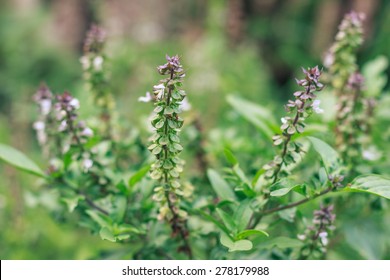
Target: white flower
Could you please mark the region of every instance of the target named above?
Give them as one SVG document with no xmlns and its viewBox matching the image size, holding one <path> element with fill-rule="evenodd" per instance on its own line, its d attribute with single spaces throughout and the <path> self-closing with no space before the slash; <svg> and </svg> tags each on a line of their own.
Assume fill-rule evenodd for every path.
<svg viewBox="0 0 390 280">
<path fill-rule="evenodd" d="M 33 124 L 33 128 L 38 131 L 44 131 L 45 127 L 45 123 L 41 121 L 38 121 Z"/>
<path fill-rule="evenodd" d="M 321 238 L 321 242 L 324 246 L 328 246 L 327 245 L 329 242 L 327 236 L 328 238 L 328 233 L 326 232 L 320 232 L 319 235 L 320 240 Z"/>
<path fill-rule="evenodd" d="M 102 70 L 103 61 L 104 61 L 102 57 L 100 56 L 96 56 L 98 57 L 95 57 L 93 61 L 93 65 L 95 70 L 98 71 Z"/>
<path fill-rule="evenodd" d="M 328 68 L 334 64 L 334 54 L 331 52 L 327 52 L 324 58 L 324 66 Z"/>
<path fill-rule="evenodd" d="M 82 67 L 84 70 L 88 70 L 90 66 L 90 62 L 88 57 L 86 56 L 82 56 L 80 59 L 81 65 L 82 63 Z"/>
<path fill-rule="evenodd" d="M 187 97 L 186 97 L 180 102 L 179 106 L 179 110 L 182 111 L 187 111 L 191 110 L 192 107 L 190 103 L 189 102 Z"/>
<path fill-rule="evenodd" d="M 301 234 L 297 235 L 297 237 L 298 239 L 303 241 L 304 240 L 306 239 L 306 235 L 302 234 Z"/>
<path fill-rule="evenodd" d="M 89 137 L 93 136 L 93 132 L 92 129 L 91 129 L 88 127 L 86 127 L 86 129 L 85 127 L 81 133 L 82 136 Z"/>
<path fill-rule="evenodd" d="M 74 98 L 69 102 L 69 105 L 73 107 L 74 109 L 78 109 L 80 108 L 80 104 L 78 99 Z"/>
<path fill-rule="evenodd" d="M 65 131 L 67 128 L 67 121 L 65 120 L 63 120 L 60 124 L 58 128 L 58 131 L 61 132 Z"/>
<path fill-rule="evenodd" d="M 146 92 L 146 95 L 144 96 L 139 97 L 138 100 L 140 102 L 145 102 L 145 103 L 149 102 L 153 100 L 151 95 L 150 92 Z"/>
<path fill-rule="evenodd" d="M 91 159 L 87 158 L 88 159 L 84 159 L 82 164 L 85 172 L 87 172 L 93 165 L 93 161 Z"/>
<path fill-rule="evenodd" d="M 314 100 L 314 101 L 311 106 L 312 106 L 313 109 L 315 113 L 320 114 L 321 114 L 325 111 L 323 109 L 319 107 L 319 106 L 321 102 L 320 100 Z"/>
<path fill-rule="evenodd" d="M 164 95 L 165 87 L 163 83 L 162 83 L 158 85 L 153 87 L 154 91 L 154 93 L 157 99 L 161 100 L 162 99 Z"/>
<path fill-rule="evenodd" d="M 287 120 L 283 117 L 282 116 L 281 121 L 283 124 L 287 123 Z"/>
<path fill-rule="evenodd" d="M 50 112 L 52 103 L 50 99 L 43 99 L 42 101 L 41 99 L 39 106 L 40 104 L 40 108 L 42 115 L 48 115 Z"/>
<path fill-rule="evenodd" d="M 372 161 L 378 160 L 382 155 L 381 154 L 374 146 L 370 146 L 370 147 L 362 152 L 362 156 L 365 160 Z"/>
</svg>

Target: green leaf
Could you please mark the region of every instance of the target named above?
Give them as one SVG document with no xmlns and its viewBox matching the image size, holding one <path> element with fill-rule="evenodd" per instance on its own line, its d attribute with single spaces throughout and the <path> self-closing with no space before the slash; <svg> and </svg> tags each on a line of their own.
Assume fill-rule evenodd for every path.
<svg viewBox="0 0 390 280">
<path fill-rule="evenodd" d="M 102 240 L 107 240 L 112 242 L 116 242 L 116 239 L 114 235 L 110 230 L 108 227 L 102 227 L 99 232 L 99 234 Z"/>
<path fill-rule="evenodd" d="M 314 148 L 321 157 L 324 164 L 325 169 L 330 173 L 333 171 L 338 170 L 340 167 L 340 161 L 339 157 L 337 153 L 333 148 L 323 141 L 317 138 L 313 137 L 307 137 L 311 142 L 312 143 Z"/>
<path fill-rule="evenodd" d="M 84 196 L 78 195 L 76 195 L 76 196 L 68 198 L 62 198 L 62 202 L 63 201 L 67 204 L 69 213 L 70 212 L 73 212 L 76 207 L 77 207 L 78 203 L 80 200 L 84 200 Z"/>
<path fill-rule="evenodd" d="M 207 172 L 208 177 L 213 188 L 216 193 L 220 199 L 225 200 L 236 201 L 236 197 L 233 191 L 226 181 L 214 170 L 210 168 Z"/>
<path fill-rule="evenodd" d="M 106 227 L 110 225 L 110 222 L 108 217 L 104 216 L 96 211 L 92 210 L 87 210 L 85 211 L 92 219 L 93 220 L 102 227 Z"/>
<path fill-rule="evenodd" d="M 226 227 L 226 226 L 221 223 L 216 219 L 212 216 L 205 212 L 201 210 L 197 210 L 196 212 L 202 216 L 204 218 L 209 221 L 213 223 L 226 234 L 228 235 L 229 233 L 229 231 Z"/>
<path fill-rule="evenodd" d="M 237 164 L 238 164 L 238 162 L 236 158 L 233 154 L 229 149 L 225 148 L 224 151 L 225 156 L 228 162 L 233 166 Z"/>
<path fill-rule="evenodd" d="M 126 211 L 127 207 L 127 198 L 122 195 L 117 195 L 113 197 L 113 203 L 112 201 L 113 207 L 110 213 L 110 218 L 111 216 L 112 220 L 118 223 L 119 223 L 122 221 Z"/>
<path fill-rule="evenodd" d="M 264 240 L 258 245 L 255 247 L 258 248 L 271 249 L 275 247 L 277 247 L 281 249 L 291 248 L 300 247 L 304 245 L 305 244 L 301 241 L 297 239 L 293 239 L 288 237 L 280 236 L 281 237 L 276 237 L 268 240 Z"/>
<path fill-rule="evenodd" d="M 21 152 L 17 150 L 10 146 L 6 145 L 0 143 L 0 159 L 13 166 L 21 170 L 37 176 L 44 177 L 46 177 L 43 171 L 31 160 L 25 155 Z"/>
<path fill-rule="evenodd" d="M 235 222 L 232 217 L 232 216 L 227 213 L 221 209 L 219 208 L 217 208 L 216 211 L 222 220 L 224 224 L 230 232 L 234 232 L 236 230 L 236 226 Z"/>
<path fill-rule="evenodd" d="M 255 235 L 263 235 L 268 237 L 270 235 L 266 232 L 261 230 L 249 229 L 250 230 L 246 230 L 242 231 L 236 235 L 236 239 L 244 239 L 250 236 Z"/>
<path fill-rule="evenodd" d="M 363 175 L 356 178 L 349 184 L 349 187 L 345 188 L 344 191 L 353 192 L 363 192 L 372 194 L 386 198 L 390 200 L 390 178 L 385 177 L 380 175 L 372 174 L 367 175 Z"/>
<path fill-rule="evenodd" d="M 240 203 L 235 212 L 233 218 L 237 225 L 237 230 L 240 231 L 244 230 L 248 224 L 253 213 L 252 209 L 250 208 L 251 200 L 248 199 L 241 202 Z"/>
<path fill-rule="evenodd" d="M 252 249 L 253 247 L 253 245 L 251 241 L 247 240 L 243 240 L 233 241 L 230 237 L 223 233 L 221 233 L 221 237 L 220 240 L 221 244 L 229 249 L 229 252 L 240 251 L 247 251 Z"/>
<path fill-rule="evenodd" d="M 227 101 L 234 109 L 238 113 L 247 120 L 257 127 L 266 137 L 271 138 L 275 132 L 280 132 L 277 130 L 273 127 L 277 127 L 276 122 L 273 117 L 272 112 L 266 108 L 259 105 L 246 100 L 239 97 L 231 95 L 227 97 Z"/>
<path fill-rule="evenodd" d="M 365 64 L 362 70 L 363 75 L 365 78 L 365 89 L 366 87 L 365 94 L 366 96 L 375 97 L 379 96 L 383 90 L 386 85 L 388 79 L 386 74 L 386 70 L 388 66 L 388 59 L 384 56 L 380 56 L 370 61 Z"/>
<path fill-rule="evenodd" d="M 286 178 L 284 178 L 279 181 L 272 185 L 271 184 L 270 190 L 271 188 L 270 196 L 277 197 L 283 196 L 287 194 L 292 190 L 298 189 L 302 188 L 302 185 L 298 184 L 291 180 Z"/>
<path fill-rule="evenodd" d="M 146 165 L 139 169 L 136 173 L 131 176 L 128 182 L 129 186 L 132 187 L 134 186 L 145 177 L 148 173 L 148 170 L 149 172 L 151 166 L 150 165 Z"/>
</svg>

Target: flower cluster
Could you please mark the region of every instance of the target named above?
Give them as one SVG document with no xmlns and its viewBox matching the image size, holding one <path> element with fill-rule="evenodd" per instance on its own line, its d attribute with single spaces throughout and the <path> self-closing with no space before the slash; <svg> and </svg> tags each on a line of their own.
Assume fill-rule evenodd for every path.
<svg viewBox="0 0 390 280">
<path fill-rule="evenodd" d="M 276 182 L 279 177 L 281 172 L 288 172 L 281 167 L 286 167 L 290 164 L 296 162 L 302 151 L 300 143 L 292 142 L 291 139 L 294 134 L 303 132 L 305 127 L 305 121 L 313 112 L 318 113 L 322 113 L 323 111 L 319 106 L 321 100 L 316 100 L 315 92 L 321 91 L 324 85 L 318 81 L 322 73 L 317 66 L 313 68 L 302 69 L 305 76 L 305 78 L 300 80 L 296 79 L 298 85 L 305 89 L 294 93 L 295 100 L 289 100 L 286 106 L 285 105 L 287 111 L 291 115 L 281 118 L 282 123 L 281 127 L 282 133 L 272 137 L 275 146 L 281 146 L 281 153 L 274 158 L 273 161 L 267 164 L 263 168 L 266 170 L 265 177 Z"/>
<path fill-rule="evenodd" d="M 34 123 L 33 126 L 37 133 L 38 144 L 39 143 L 41 147 L 44 147 L 48 139 L 46 123 L 50 117 L 49 117 L 52 107 L 52 100 L 53 96 L 50 90 L 46 85 L 42 84 L 37 91 L 33 97 L 34 100 L 37 104 L 39 108 L 39 114 L 40 112 L 39 120 Z"/>
<path fill-rule="evenodd" d="M 301 258 L 305 259 L 311 256 L 318 254 L 322 255 L 326 252 L 326 248 L 329 243 L 328 237 L 335 228 L 333 224 L 335 220 L 336 216 L 333 212 L 334 208 L 333 204 L 328 206 L 323 206 L 318 210 L 314 210 L 313 216 L 312 225 L 308 226 L 304 234 L 298 236 L 299 239 L 305 242 L 305 244 L 301 250 Z"/>
<path fill-rule="evenodd" d="M 60 123 L 59 128 L 58 126 L 58 131 L 62 132 L 71 133 L 76 133 L 75 138 L 80 139 L 81 142 L 85 142 L 86 138 L 93 136 L 93 130 L 86 126 L 84 121 L 77 121 L 77 111 L 80 107 L 79 99 L 74 98 L 69 92 L 65 92 L 61 95 L 57 95 L 57 103 L 55 104 L 55 108 L 57 112 L 57 119 Z"/>
<path fill-rule="evenodd" d="M 185 225 L 187 213 L 179 208 L 179 199 L 183 194 L 183 188 L 178 180 L 183 169 L 183 162 L 177 155 L 184 149 L 180 144 L 179 132 L 183 124 L 183 119 L 179 117 L 180 109 L 180 104 L 186 96 L 185 92 L 181 88 L 184 75 L 184 71 L 177 56 L 170 57 L 166 55 L 167 63 L 158 67 L 158 72 L 162 75 L 168 75 L 168 77 L 161 80 L 158 85 L 154 86 L 153 91 L 155 106 L 154 112 L 156 113 L 151 123 L 155 131 L 152 137 L 152 143 L 148 148 L 156 158 L 151 168 L 151 178 L 159 181 L 159 186 L 155 188 L 154 199 L 160 203 L 159 219 L 166 219 L 171 225 L 174 236 L 179 234 L 186 243 L 188 232 Z"/>
<path fill-rule="evenodd" d="M 331 47 L 327 53 L 324 60 L 324 64 L 329 70 L 332 85 L 335 89 L 343 91 L 351 74 L 357 70 L 356 57 L 356 51 L 363 41 L 363 21 L 365 17 L 364 14 L 353 11 L 345 15 L 345 16 L 339 27 L 339 30 L 335 38 L 335 42 Z"/>
<path fill-rule="evenodd" d="M 104 53 L 104 49 L 106 38 L 106 31 L 102 28 L 96 25 L 93 25 L 88 32 L 84 44 L 84 54 L 80 59 L 84 72 L 85 79 L 93 96 L 94 103 L 101 109 L 100 120 L 101 124 L 99 127 L 100 131 L 105 138 L 110 138 L 112 135 L 112 112 L 115 106 L 115 102 L 110 90 L 108 79 L 108 73 L 106 65 L 106 57 Z"/>
</svg>

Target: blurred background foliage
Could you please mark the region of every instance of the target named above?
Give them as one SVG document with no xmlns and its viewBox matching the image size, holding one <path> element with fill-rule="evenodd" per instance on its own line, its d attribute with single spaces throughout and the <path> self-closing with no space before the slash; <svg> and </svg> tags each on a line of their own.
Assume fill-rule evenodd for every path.
<svg viewBox="0 0 390 280">
<path fill-rule="evenodd" d="M 106 27 L 109 35 L 108 52 L 110 57 L 113 92 L 117 101 L 121 122 L 138 129 L 142 139 L 147 140 L 147 120 L 151 107 L 137 104 L 138 97 L 149 91 L 159 78 L 155 67 L 163 62 L 165 54 L 180 54 L 188 75 L 184 86 L 203 131 L 209 166 L 219 168 L 225 164 L 223 153 L 224 148 L 230 148 L 239 159 L 242 168 L 252 174 L 273 156 L 271 146 L 252 125 L 235 112 L 226 100 L 227 95 L 237 95 L 266 107 L 274 112 L 275 120 L 285 113 L 281 106 L 296 89 L 293 77 L 299 75 L 300 67 L 310 67 L 321 63 L 324 53 L 331 44 L 343 14 L 353 9 L 366 14 L 364 46 L 359 50 L 359 61 L 362 66 L 380 55 L 390 57 L 390 2 L 386 0 L 315 1 L 311 0 L 119 0 L 99 1 L 77 0 L 15 0 L 0 2 L 0 142 L 16 147 L 44 166 L 31 125 L 35 120 L 37 112 L 31 98 L 40 82 L 45 81 L 56 93 L 68 90 L 80 99 L 82 105 L 81 112 L 86 115 L 93 110 L 84 86 L 79 58 L 82 54 L 82 43 L 86 31 L 94 21 Z M 50 191 L 42 191 L 34 178 L 0 164 L 0 259 L 93 259 L 126 257 L 126 246 L 100 240 L 78 225 L 76 217 L 57 211 L 59 206 Z M 337 225 L 343 229 L 337 248 L 330 252 L 329 258 L 376 259 L 390 257 L 390 210 L 382 205 L 382 200 L 362 196 L 343 212 L 345 223 Z M 376 128 L 377 138 L 390 140 L 389 127 L 383 121 L 383 126 Z M 201 174 L 187 149 L 187 173 Z M 190 146 L 193 135 L 190 127 L 184 129 L 184 146 Z M 386 110 L 381 110 L 381 116 L 386 120 Z M 389 165 L 385 164 L 378 169 L 383 172 Z M 360 205 L 372 205 L 369 211 Z M 308 204 L 308 216 L 312 209 Z M 221 253 L 215 250 L 214 255 Z"/>
</svg>

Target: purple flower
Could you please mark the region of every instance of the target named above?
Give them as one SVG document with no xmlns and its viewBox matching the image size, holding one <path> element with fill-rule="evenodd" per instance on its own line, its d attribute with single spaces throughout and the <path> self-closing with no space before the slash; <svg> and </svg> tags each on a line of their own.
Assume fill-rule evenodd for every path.
<svg viewBox="0 0 390 280">
<path fill-rule="evenodd" d="M 84 51 L 85 53 L 92 52 L 97 52 L 101 51 L 106 40 L 106 32 L 103 28 L 93 24 L 87 33 L 86 38 L 84 44 Z"/>
<path fill-rule="evenodd" d="M 159 73 L 163 75 L 170 73 L 172 71 L 176 73 L 180 73 L 183 72 L 183 69 L 180 63 L 180 59 L 178 55 L 170 57 L 167 54 L 166 57 L 167 63 L 166 63 L 163 65 L 157 67 Z"/>
<path fill-rule="evenodd" d="M 354 90 L 358 90 L 362 89 L 362 88 L 364 84 L 364 77 L 358 72 L 352 73 L 348 80 L 347 87 L 350 89 Z"/>
<path fill-rule="evenodd" d="M 318 210 L 314 211 L 314 215 L 313 222 L 314 224 L 327 225 L 331 225 L 334 221 L 336 217 L 336 216 L 333 212 L 334 206 L 332 205 L 328 205 L 330 206 L 321 206 L 320 210 Z"/>
</svg>

